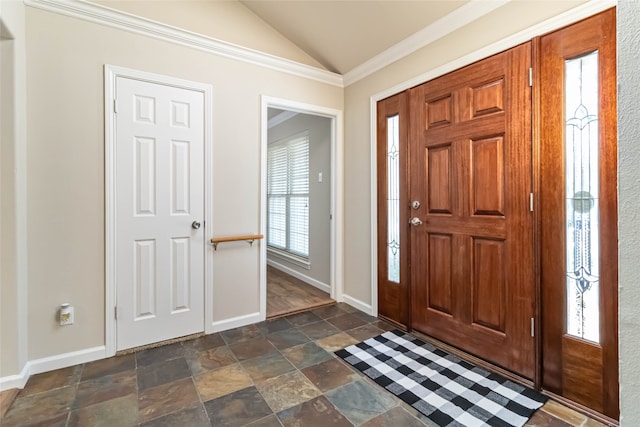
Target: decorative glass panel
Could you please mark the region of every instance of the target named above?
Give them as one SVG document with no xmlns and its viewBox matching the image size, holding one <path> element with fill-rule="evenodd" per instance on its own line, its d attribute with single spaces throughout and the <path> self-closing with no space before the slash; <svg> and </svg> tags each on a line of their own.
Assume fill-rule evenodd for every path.
<svg viewBox="0 0 640 427">
<path fill-rule="evenodd" d="M 399 181 L 400 177 L 399 162 L 399 116 L 395 115 L 387 118 L 387 216 L 388 220 L 387 229 L 388 236 L 387 237 L 388 281 L 400 283 L 400 265 L 399 261 L 400 253 L 400 223 L 399 219 L 400 203 L 400 188 Z"/>
<path fill-rule="evenodd" d="M 565 61 L 565 146 L 566 168 L 566 251 L 567 279 L 566 283 L 567 315 L 567 333 L 573 336 L 595 342 L 599 341 L 599 195 L 598 120 L 598 51 L 580 57 Z"/>
</svg>

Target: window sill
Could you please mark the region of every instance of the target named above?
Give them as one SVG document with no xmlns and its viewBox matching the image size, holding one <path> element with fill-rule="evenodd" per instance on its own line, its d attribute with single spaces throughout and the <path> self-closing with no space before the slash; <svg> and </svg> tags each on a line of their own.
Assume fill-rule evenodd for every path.
<svg viewBox="0 0 640 427">
<path fill-rule="evenodd" d="M 309 270 L 311 269 L 311 265 L 308 259 L 303 258 L 287 252 L 270 247 L 267 247 L 267 252 L 268 256 L 272 256 L 281 260 L 283 260 L 302 268 Z"/>
</svg>

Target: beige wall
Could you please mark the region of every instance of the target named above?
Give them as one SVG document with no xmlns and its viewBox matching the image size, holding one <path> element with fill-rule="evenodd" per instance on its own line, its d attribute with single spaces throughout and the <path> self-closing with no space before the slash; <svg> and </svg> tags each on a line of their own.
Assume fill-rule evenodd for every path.
<svg viewBox="0 0 640 427">
<path fill-rule="evenodd" d="M 26 209 L 26 161 L 25 157 L 26 143 L 25 78 L 26 70 L 24 5 L 17 1 L 3 1 L 0 5 L 0 103 L 0 274 L 0 377 L 19 373 L 26 363 L 26 281 L 25 247 L 26 227 L 25 215 Z"/>
<path fill-rule="evenodd" d="M 238 1 L 222 0 L 211 1 L 193 0 L 179 0 L 180 7 L 176 8 L 176 1 L 149 0 L 101 0 L 92 2 L 138 16 L 242 46 L 320 68 L 324 68 L 321 64 L 269 25 Z"/>
<path fill-rule="evenodd" d="M 370 101 L 373 96 L 478 50 L 584 2 L 584 0 L 555 2 L 544 2 L 544 8 L 539 1 L 524 1 L 510 3 L 420 50 L 345 88 L 345 202 L 344 293 L 367 304 L 371 304 L 371 233 L 370 150 L 371 141 L 370 128 Z"/>
<path fill-rule="evenodd" d="M 638 46 L 640 46 L 640 4 L 635 0 L 620 0 L 618 8 L 618 92 L 619 220 L 619 308 L 621 409 L 621 426 L 628 427 L 640 425 L 640 362 L 640 321 L 638 312 L 640 305 L 640 237 L 640 200 L 637 195 L 640 184 L 640 132 L 638 100 L 640 96 L 640 79 L 638 75 Z"/>
<path fill-rule="evenodd" d="M 219 236 L 259 232 L 261 94 L 342 110 L 342 89 L 119 30 L 27 7 L 28 94 L 29 223 L 29 358 L 34 359 L 104 345 L 104 226 L 104 161 L 103 64 L 109 64 L 213 84 L 213 224 L 207 226 L 207 234 Z M 248 246 L 222 246 L 214 254 L 213 301 L 214 321 L 259 312 L 259 250 Z M 76 324 L 60 328 L 55 321 L 56 307 L 63 302 L 71 302 L 76 308 Z"/>
<path fill-rule="evenodd" d="M 329 286 L 331 284 L 330 277 L 330 222 L 329 218 L 331 197 L 331 134 L 332 128 L 331 119 L 324 117 L 307 114 L 299 114 L 285 122 L 268 130 L 268 142 L 273 143 L 307 130 L 309 132 L 310 146 L 309 173 L 309 202 L 310 206 L 309 215 L 309 255 L 310 269 L 306 269 L 285 260 L 280 257 L 268 255 L 268 259 L 276 262 Z M 323 172 L 323 183 L 318 182 L 318 172 Z"/>
</svg>

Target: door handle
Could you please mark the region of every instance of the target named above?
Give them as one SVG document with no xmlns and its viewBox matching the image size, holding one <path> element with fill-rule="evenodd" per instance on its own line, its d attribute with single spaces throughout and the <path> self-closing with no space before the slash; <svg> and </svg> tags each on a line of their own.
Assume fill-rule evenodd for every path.
<svg viewBox="0 0 640 427">
<path fill-rule="evenodd" d="M 196 230 L 200 228 L 201 224 L 201 223 L 197 221 L 193 221 L 191 225 L 192 228 Z"/>
<path fill-rule="evenodd" d="M 410 224 L 414 226 L 418 226 L 422 224 L 423 223 L 418 217 L 414 217 L 409 220 Z"/>
</svg>

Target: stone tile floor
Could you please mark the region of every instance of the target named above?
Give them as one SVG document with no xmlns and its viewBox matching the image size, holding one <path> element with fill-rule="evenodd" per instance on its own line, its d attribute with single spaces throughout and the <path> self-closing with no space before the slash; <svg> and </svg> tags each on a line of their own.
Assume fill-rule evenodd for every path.
<svg viewBox="0 0 640 427">
<path fill-rule="evenodd" d="M 173 344 L 32 376 L 0 422 L 3 427 L 18 426 L 179 426 L 183 427 L 218 426 L 279 427 L 283 426 L 320 427 L 332 426 L 405 427 L 432 425 L 427 419 L 333 355 L 334 351 L 389 330 L 392 326 L 341 303 L 314 310 Z M 601 424 L 554 402 L 549 402 L 533 416 L 527 425 L 540 427 L 597 426 Z"/>
</svg>

